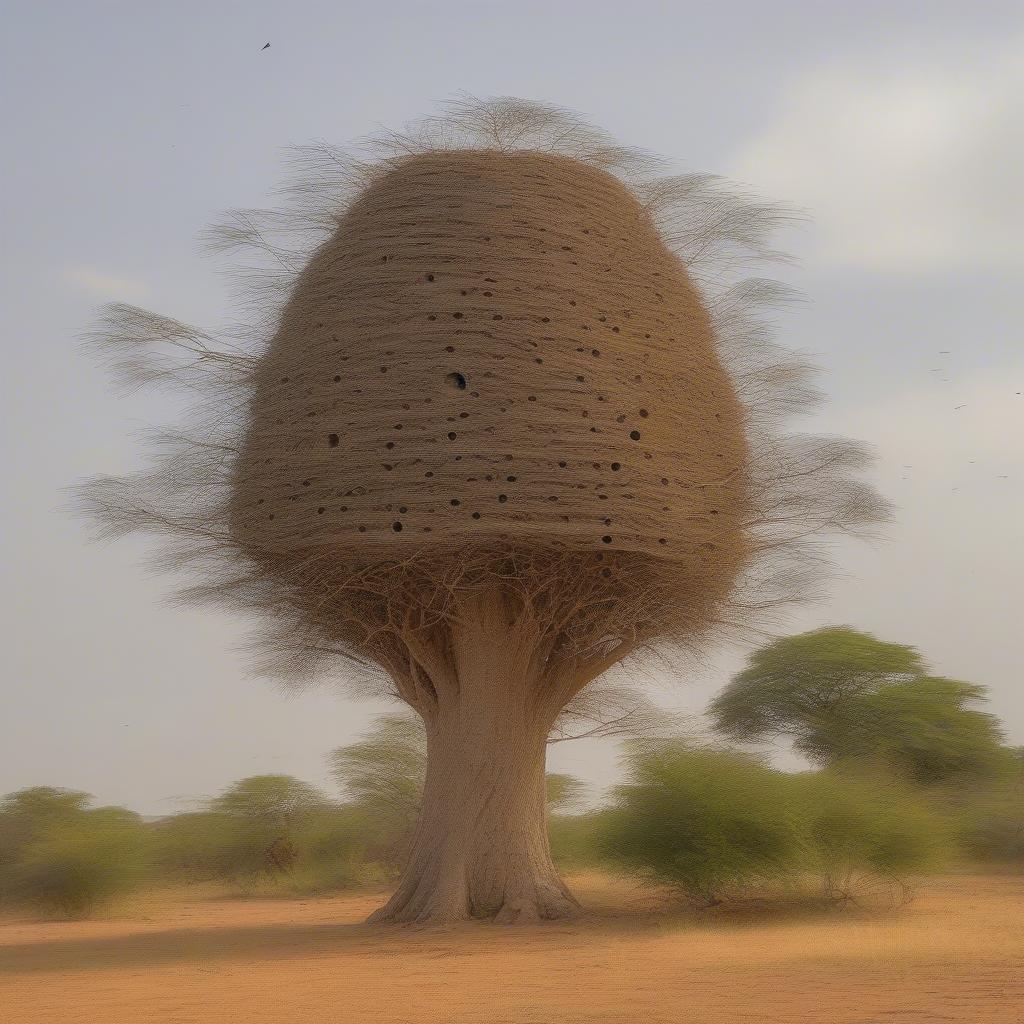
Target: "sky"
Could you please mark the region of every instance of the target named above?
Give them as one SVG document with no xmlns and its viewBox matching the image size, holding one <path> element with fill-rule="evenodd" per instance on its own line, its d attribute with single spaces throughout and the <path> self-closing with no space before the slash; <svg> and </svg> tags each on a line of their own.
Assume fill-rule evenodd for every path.
<svg viewBox="0 0 1024 1024">
<path fill-rule="evenodd" d="M 513 95 L 572 108 L 625 143 L 666 155 L 678 170 L 716 173 L 807 211 L 808 221 L 779 241 L 797 258 L 781 273 L 806 299 L 778 318 L 779 339 L 815 355 L 829 402 L 805 427 L 860 437 L 878 451 L 871 478 L 898 509 L 879 544 L 836 544 L 837 575 L 829 599 L 792 617 L 788 632 L 841 622 L 920 649 L 936 673 L 984 684 L 1011 740 L 1024 744 L 1024 692 L 1020 638 L 1024 621 L 1024 245 L 1024 14 L 1019 3 L 876 2 L 668 3 L 574 0 L 534 2 L 182 2 L 158 4 L 5 0 L 0 48 L 2 407 L 2 619 L 8 636 L 0 651 L 0 793 L 38 784 L 72 787 L 149 814 L 172 813 L 248 774 L 286 772 L 331 788 L 325 755 L 362 732 L 385 705 L 352 699 L 330 686 L 295 693 L 251 676 L 239 647 L 247 627 L 225 614 L 168 607 L 171 582 L 146 572 L 144 539 L 97 547 L 62 509 L 68 486 L 87 475 L 130 471 L 140 458 L 131 433 L 161 418 L 153 397 L 118 398 L 79 342 L 99 304 L 132 301 L 191 323 L 214 327 L 231 316 L 227 280 L 197 244 L 197 233 L 227 208 L 268 205 L 284 174 L 286 147 L 321 139 L 338 144 L 433 113 L 455 94 Z M 658 703 L 695 715 L 743 662 L 744 650 L 723 647 L 687 679 L 645 673 Z M 553 747 L 549 767 L 585 778 L 595 798 L 618 777 L 616 749 L 607 743 L 580 741 Z"/>
</svg>

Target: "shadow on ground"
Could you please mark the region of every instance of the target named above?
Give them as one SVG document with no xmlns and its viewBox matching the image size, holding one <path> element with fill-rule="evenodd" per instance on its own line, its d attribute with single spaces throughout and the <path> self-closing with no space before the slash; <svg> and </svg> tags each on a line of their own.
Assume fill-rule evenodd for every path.
<svg viewBox="0 0 1024 1024">
<path fill-rule="evenodd" d="M 640 890 L 624 901 L 605 901 L 601 892 L 578 920 L 522 926 L 497 925 L 484 921 L 448 926 L 416 926 L 368 925 L 353 919 L 351 911 L 339 922 L 279 921 L 224 926 L 211 925 L 131 929 L 119 933 L 56 938 L 40 937 L 32 941 L 0 945 L 0 973 L 12 974 L 72 971 L 94 971 L 187 963 L 208 965 L 223 962 L 336 956 L 460 958 L 500 951 L 514 937 L 528 935 L 532 943 L 559 949 L 568 940 L 578 946 L 607 940 L 611 936 L 633 936 L 651 932 L 783 926 L 799 921 L 843 914 L 834 904 L 817 901 L 751 901 L 708 909 L 695 908 Z"/>
</svg>

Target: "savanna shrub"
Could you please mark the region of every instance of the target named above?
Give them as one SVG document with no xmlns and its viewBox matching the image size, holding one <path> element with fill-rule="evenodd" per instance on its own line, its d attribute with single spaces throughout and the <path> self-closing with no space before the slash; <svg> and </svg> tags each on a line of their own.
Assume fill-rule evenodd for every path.
<svg viewBox="0 0 1024 1024">
<path fill-rule="evenodd" d="M 268 856 L 279 833 L 269 824 L 215 811 L 202 811 L 176 815 L 155 824 L 155 861 L 160 874 L 167 879 L 186 882 L 228 880 L 243 883 L 273 869 L 273 862 Z"/>
<path fill-rule="evenodd" d="M 392 875 L 391 852 L 394 838 L 388 824 L 377 821 L 363 806 L 349 804 L 336 804 L 321 809 L 307 818 L 296 832 L 295 839 L 298 856 L 296 867 L 288 887 L 298 893 L 328 892 L 386 881 Z"/>
<path fill-rule="evenodd" d="M 850 898 L 901 898 L 885 886 L 895 884 L 905 892 L 905 880 L 912 874 L 936 868 L 953 857 L 954 843 L 947 822 L 911 787 L 881 773 L 858 774 L 851 768 L 807 773 L 794 777 L 801 793 L 806 832 L 807 867 L 820 875 L 826 895 Z"/>
<path fill-rule="evenodd" d="M 133 889 L 142 881 L 146 873 L 148 848 L 146 832 L 138 816 L 119 808 L 100 808 L 82 813 L 75 821 L 49 825 L 24 845 L 13 868 L 10 894 L 14 902 L 32 905 L 43 911 L 69 917 L 86 916 L 108 901 Z"/>
<path fill-rule="evenodd" d="M 383 880 L 388 875 L 383 864 L 392 836 L 360 806 L 325 803 L 305 809 L 286 823 L 271 818 L 207 811 L 182 814 L 156 823 L 155 859 L 160 873 L 165 877 L 186 882 L 214 880 L 226 882 L 245 892 L 305 894 L 332 891 Z"/>
<path fill-rule="evenodd" d="M 602 862 L 604 854 L 602 847 L 602 830 L 606 827 L 602 816 L 607 812 L 596 811 L 580 814 L 550 814 L 548 821 L 548 831 L 552 858 L 560 869 L 577 869 L 597 866 Z"/>
<path fill-rule="evenodd" d="M 634 747 L 630 757 L 630 783 L 619 788 L 617 805 L 605 815 L 601 845 L 609 859 L 675 887 L 691 897 L 712 905 L 741 887 L 761 883 L 798 870 L 802 854 L 802 824 L 791 778 L 767 767 L 754 758 L 721 750 L 693 749 L 670 743 Z"/>
<path fill-rule="evenodd" d="M 45 786 L 40 786 L 9 793 L 0 800 L 0 902 L 13 902 L 17 900 L 18 875 L 17 867 L 27 846 L 42 836 L 44 832 L 56 826 L 72 824 L 78 821 L 86 814 L 91 798 L 88 793 Z"/>
<path fill-rule="evenodd" d="M 180 813 L 157 821 L 152 826 L 154 867 L 158 876 L 166 880 L 186 883 L 209 881 L 220 877 L 225 863 L 225 830 L 230 822 L 227 816 L 205 811 Z"/>
<path fill-rule="evenodd" d="M 958 811 L 956 818 L 958 837 L 968 857 L 976 862 L 1024 870 L 1024 773 L 1002 779 L 984 792 L 975 792 Z"/>
</svg>

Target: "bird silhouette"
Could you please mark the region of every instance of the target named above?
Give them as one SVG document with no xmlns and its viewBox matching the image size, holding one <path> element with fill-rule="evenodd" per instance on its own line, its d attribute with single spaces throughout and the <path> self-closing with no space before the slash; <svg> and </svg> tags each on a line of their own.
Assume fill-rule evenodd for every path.
<svg viewBox="0 0 1024 1024">
<path fill-rule="evenodd" d="M 954 410 L 958 410 L 963 408 L 966 407 L 966 404 L 962 404 L 955 407 L 954 406 Z"/>
<path fill-rule="evenodd" d="M 261 51 L 266 49 L 270 47 L 270 42 L 267 42 L 261 49 Z"/>
</svg>

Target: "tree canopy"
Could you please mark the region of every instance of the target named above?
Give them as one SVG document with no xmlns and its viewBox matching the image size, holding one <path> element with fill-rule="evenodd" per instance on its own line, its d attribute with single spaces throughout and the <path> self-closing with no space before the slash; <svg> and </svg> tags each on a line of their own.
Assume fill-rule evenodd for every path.
<svg viewBox="0 0 1024 1024">
<path fill-rule="evenodd" d="M 917 782 L 940 783 L 956 776 L 985 775 L 997 769 L 1009 757 L 997 719 L 975 707 L 986 698 L 984 686 L 928 675 L 922 658 L 913 647 L 882 641 L 846 626 L 826 628 L 784 638 L 752 654 L 747 665 L 711 704 L 709 711 L 716 729 L 735 741 L 754 742 L 787 736 L 799 751 L 816 763 L 829 764 L 845 759 L 886 761 Z"/>
<path fill-rule="evenodd" d="M 262 775 L 245 778 L 235 783 L 210 802 L 210 810 L 237 817 L 265 823 L 274 828 L 286 828 L 299 817 L 324 805 L 326 798 L 313 786 L 288 775 Z"/>
<path fill-rule="evenodd" d="M 332 776 L 344 792 L 357 804 L 371 811 L 382 826 L 403 830 L 412 824 L 420 803 L 427 762 L 426 737 L 422 724 L 413 713 L 407 711 L 381 715 L 359 740 L 333 751 L 330 756 Z"/>
<path fill-rule="evenodd" d="M 835 716 L 821 721 L 808 738 L 809 747 L 826 752 L 829 758 L 877 759 L 893 765 L 916 782 L 927 784 L 943 783 L 957 777 L 990 776 L 1014 757 L 1002 744 L 1003 736 L 997 718 L 974 707 L 986 699 L 984 687 L 944 677 L 923 676 L 908 682 L 880 687 L 877 691 L 860 694 L 836 710 Z"/>
<path fill-rule="evenodd" d="M 821 629 L 777 640 L 752 654 L 745 669 L 735 676 L 708 708 L 716 730 L 738 741 L 755 741 L 777 736 L 789 736 L 801 751 L 818 760 L 822 753 L 810 745 L 810 734 L 815 724 L 831 716 L 840 705 L 861 693 L 872 691 L 883 685 L 921 675 L 925 669 L 919 653 L 911 647 L 880 641 L 871 635 L 844 626 Z"/>
</svg>

